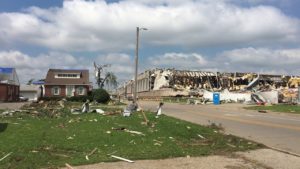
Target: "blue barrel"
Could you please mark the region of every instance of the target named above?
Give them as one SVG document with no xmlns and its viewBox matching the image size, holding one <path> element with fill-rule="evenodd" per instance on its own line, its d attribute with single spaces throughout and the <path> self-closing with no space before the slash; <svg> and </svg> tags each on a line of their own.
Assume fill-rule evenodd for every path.
<svg viewBox="0 0 300 169">
<path fill-rule="evenodd" d="M 215 105 L 219 105 L 220 103 L 220 93 L 213 93 L 213 104 Z"/>
</svg>

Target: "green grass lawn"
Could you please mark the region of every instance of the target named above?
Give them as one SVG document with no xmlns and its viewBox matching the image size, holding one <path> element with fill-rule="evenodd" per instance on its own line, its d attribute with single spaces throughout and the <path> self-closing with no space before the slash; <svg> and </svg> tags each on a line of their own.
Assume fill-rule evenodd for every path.
<svg viewBox="0 0 300 169">
<path fill-rule="evenodd" d="M 141 124 L 143 120 L 142 115 L 137 113 L 130 117 L 123 117 L 120 115 L 114 115 L 106 116 L 92 113 L 80 115 L 71 115 L 65 108 L 65 115 L 57 118 L 39 117 L 19 113 L 12 117 L 0 117 L 0 159 L 11 151 L 12 154 L 0 162 L 0 168 L 20 169 L 25 168 L 56 168 L 68 163 L 74 166 L 93 163 L 116 161 L 107 154 L 111 153 L 131 160 L 146 159 L 159 159 L 186 156 L 201 156 L 215 154 L 229 154 L 235 151 L 241 151 L 259 148 L 264 146 L 234 136 L 221 134 L 216 128 L 205 127 L 162 115 L 160 118 L 155 118 L 154 114 L 148 112 L 147 115 L 152 125 L 148 126 Z M 125 128 L 129 130 L 138 131 L 146 135 L 133 134 L 120 130 L 114 130 L 111 128 Z M 90 155 L 88 160 L 84 157 L 97 147 L 94 154 Z"/>
<path fill-rule="evenodd" d="M 270 106 L 255 106 L 247 107 L 244 109 L 255 110 L 268 110 L 276 112 L 291 113 L 300 114 L 300 106 L 296 105 L 272 105 Z"/>
</svg>

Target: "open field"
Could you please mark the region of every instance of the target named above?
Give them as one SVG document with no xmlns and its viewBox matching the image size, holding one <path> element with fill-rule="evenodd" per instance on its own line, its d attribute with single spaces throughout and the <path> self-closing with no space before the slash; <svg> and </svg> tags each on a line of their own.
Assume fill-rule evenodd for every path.
<svg viewBox="0 0 300 169">
<path fill-rule="evenodd" d="M 298 105 L 273 105 L 269 106 L 255 106 L 247 107 L 244 109 L 253 110 L 267 110 L 275 112 L 287 113 L 291 113 L 300 114 L 300 106 Z"/>
<path fill-rule="evenodd" d="M 214 124 L 209 127 L 201 126 L 166 116 L 155 118 L 155 115 L 149 112 L 146 113 L 150 121 L 150 125 L 147 126 L 142 124 L 143 116 L 137 113 L 130 117 L 124 118 L 120 114 L 108 115 L 102 115 L 94 113 L 75 115 L 71 115 L 68 108 L 61 108 L 62 115 L 51 118 L 46 116 L 33 115 L 22 113 L 18 113 L 11 117 L 0 117 L 1 126 L 0 135 L 0 158 L 11 152 L 12 154 L 0 162 L 0 168 L 55 168 L 62 166 L 66 163 L 73 165 L 89 164 L 103 162 L 116 161 L 107 154 L 111 154 L 133 160 L 144 159 L 162 159 L 176 157 L 195 156 L 218 155 L 231 154 L 232 152 L 249 150 L 263 147 L 262 145 L 230 135 L 223 135 Z M 107 108 L 107 112 L 115 110 Z M 136 133 L 129 133 L 132 131 L 139 131 Z M 85 157 L 90 154 L 88 160 Z M 41 108 L 36 110 L 43 111 Z"/>
</svg>

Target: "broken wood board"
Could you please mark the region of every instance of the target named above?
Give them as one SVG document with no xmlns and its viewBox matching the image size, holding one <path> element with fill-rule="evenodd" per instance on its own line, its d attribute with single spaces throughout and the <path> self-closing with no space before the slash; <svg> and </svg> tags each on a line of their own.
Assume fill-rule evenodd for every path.
<svg viewBox="0 0 300 169">
<path fill-rule="evenodd" d="M 131 161 L 131 160 L 120 157 L 113 155 L 110 156 L 113 158 L 114 158 L 124 161 L 131 163 L 134 163 L 134 161 Z"/>
</svg>

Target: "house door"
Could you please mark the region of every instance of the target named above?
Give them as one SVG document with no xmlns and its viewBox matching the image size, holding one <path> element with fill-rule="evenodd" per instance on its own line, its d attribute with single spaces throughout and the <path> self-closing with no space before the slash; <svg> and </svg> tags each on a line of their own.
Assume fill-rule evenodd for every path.
<svg viewBox="0 0 300 169">
<path fill-rule="evenodd" d="M 66 87 L 66 96 L 69 97 L 74 96 L 75 88 L 75 86 L 69 86 L 71 85 L 67 86 Z"/>
</svg>

